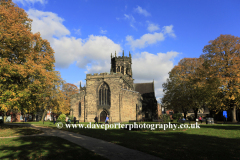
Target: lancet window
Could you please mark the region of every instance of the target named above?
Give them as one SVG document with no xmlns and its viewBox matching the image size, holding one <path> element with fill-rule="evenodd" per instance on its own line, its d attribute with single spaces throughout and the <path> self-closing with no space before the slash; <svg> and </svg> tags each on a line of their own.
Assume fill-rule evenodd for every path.
<svg viewBox="0 0 240 160">
<path fill-rule="evenodd" d="M 81 115 L 81 102 L 79 102 L 79 118 Z"/>
<path fill-rule="evenodd" d="M 120 72 L 120 66 L 117 67 L 117 72 Z"/>
<path fill-rule="evenodd" d="M 121 73 L 124 74 L 124 67 L 122 65 L 121 69 Z"/>
</svg>

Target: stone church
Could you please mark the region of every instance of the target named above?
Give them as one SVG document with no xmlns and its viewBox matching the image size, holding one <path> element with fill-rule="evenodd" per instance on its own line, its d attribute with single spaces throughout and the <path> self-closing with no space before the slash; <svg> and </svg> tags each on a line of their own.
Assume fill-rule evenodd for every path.
<svg viewBox="0 0 240 160">
<path fill-rule="evenodd" d="M 155 95 L 154 85 L 154 81 L 149 83 L 132 83 L 135 81 L 132 77 L 132 57 L 129 51 L 129 57 L 125 56 L 123 50 L 123 55 L 117 57 L 115 52 L 114 58 L 111 53 L 111 66 L 110 73 L 104 73 L 86 74 L 86 86 L 82 87 L 80 82 L 80 93 L 73 95 L 71 101 L 71 109 L 70 114 L 74 116 L 78 120 L 81 122 L 93 122 L 95 117 L 97 116 L 99 121 L 104 122 L 107 115 L 109 116 L 111 122 L 126 122 L 130 120 L 140 121 L 143 120 L 150 120 L 155 118 L 157 110 L 157 103 Z"/>
</svg>

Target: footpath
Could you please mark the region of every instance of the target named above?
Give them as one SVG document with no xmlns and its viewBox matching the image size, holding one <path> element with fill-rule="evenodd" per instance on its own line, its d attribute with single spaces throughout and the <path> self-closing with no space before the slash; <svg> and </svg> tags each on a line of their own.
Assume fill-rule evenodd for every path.
<svg viewBox="0 0 240 160">
<path fill-rule="evenodd" d="M 98 154 L 111 160 L 163 160 L 163 159 L 144 153 L 143 152 L 131 149 L 115 144 L 109 142 L 94 138 L 79 134 L 71 132 L 65 131 L 49 128 L 28 124 L 10 124 L 10 123 L 7 125 L 22 125 L 31 127 L 40 130 L 42 130 L 44 133 L 33 135 L 28 135 L 31 136 L 56 136 L 67 140 L 78 145 L 94 152 Z M 7 138 L 14 138 L 12 137 L 4 137 Z"/>
</svg>

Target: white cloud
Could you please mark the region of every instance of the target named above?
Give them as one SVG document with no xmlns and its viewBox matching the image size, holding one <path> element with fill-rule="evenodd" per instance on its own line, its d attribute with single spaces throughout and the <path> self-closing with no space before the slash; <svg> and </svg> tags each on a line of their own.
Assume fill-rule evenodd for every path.
<svg viewBox="0 0 240 160">
<path fill-rule="evenodd" d="M 13 0 L 14 3 L 20 3 L 24 5 L 24 6 L 27 5 L 31 4 L 38 3 L 38 2 L 42 4 L 42 5 L 47 3 L 47 0 Z"/>
<path fill-rule="evenodd" d="M 136 29 L 134 25 L 135 21 L 135 18 L 131 15 L 124 14 L 124 18 L 125 20 L 129 20 L 130 24 L 130 25 L 132 28 Z"/>
<path fill-rule="evenodd" d="M 135 50 L 135 48 L 143 48 L 151 44 L 153 44 L 159 41 L 163 41 L 165 39 L 164 34 L 160 32 L 161 33 L 156 33 L 156 32 L 152 34 L 149 34 L 151 33 L 145 34 L 139 39 L 134 40 L 133 37 L 128 35 L 126 38 L 126 40 L 133 50 Z"/>
<path fill-rule="evenodd" d="M 133 73 L 133 78 L 136 80 L 133 82 L 137 83 L 148 82 L 152 82 L 154 78 L 155 92 L 155 96 L 158 97 L 162 97 L 163 95 L 163 91 L 162 84 L 167 81 L 166 80 L 168 77 L 168 72 L 174 67 L 173 60 L 179 53 L 174 51 L 169 51 L 171 52 L 153 54 L 146 52 L 142 52 L 138 54 L 133 55 L 132 63 Z"/>
<path fill-rule="evenodd" d="M 110 53 L 115 51 L 120 52 L 121 48 L 119 44 L 116 44 L 105 36 L 98 36 L 90 35 L 88 39 L 77 39 L 74 37 L 68 38 L 70 37 L 65 37 L 58 39 L 54 39 L 52 45 L 55 52 L 56 66 L 66 68 L 71 64 L 76 61 L 77 61 L 77 66 L 81 68 L 85 68 L 90 65 L 90 66 L 94 66 L 96 62 L 96 61 L 100 63 L 100 62 L 109 61 L 110 57 Z M 86 69 L 90 70 L 89 67 Z"/>
<path fill-rule="evenodd" d="M 100 33 L 102 34 L 106 34 L 107 32 L 107 30 L 102 30 L 101 28 Z"/>
<path fill-rule="evenodd" d="M 173 37 L 177 37 L 176 36 L 174 33 L 173 29 L 173 25 L 169 25 L 171 26 L 165 26 L 163 27 L 164 33 L 169 35 Z"/>
<path fill-rule="evenodd" d="M 149 32 L 152 32 L 160 29 L 159 26 L 159 25 L 153 23 L 149 23 L 148 26 L 148 28 L 147 28 Z"/>
<path fill-rule="evenodd" d="M 80 35 L 81 35 L 81 29 L 75 29 L 74 28 L 75 34 Z"/>
<path fill-rule="evenodd" d="M 105 61 L 100 61 L 92 63 L 90 64 L 92 65 L 87 66 L 87 71 L 84 73 L 91 73 L 91 74 L 95 73 L 99 73 L 110 72 L 110 68 L 111 66 L 109 62 L 110 62 L 110 57 L 109 55 Z"/>
<path fill-rule="evenodd" d="M 86 66 L 96 66 L 95 62 L 102 63 L 106 61 L 109 63 L 110 55 L 111 52 L 117 51 L 117 53 L 121 51 L 120 45 L 115 43 L 110 39 L 105 36 L 97 36 L 91 35 L 86 39 L 77 38 L 70 36 L 70 31 L 61 23 L 65 20 L 57 16 L 57 14 L 50 12 L 44 12 L 30 9 L 28 12 L 30 18 L 33 19 L 32 28 L 33 33 L 40 32 L 42 37 L 50 42 L 51 46 L 55 52 L 56 67 L 63 68 L 67 68 L 71 63 L 77 62 L 77 67 L 88 69 L 90 72 L 90 68 Z"/>
<path fill-rule="evenodd" d="M 138 7 L 134 9 L 134 11 L 147 17 L 148 16 L 152 15 L 144 9 L 142 9 L 139 5 Z"/>
<path fill-rule="evenodd" d="M 70 35 L 70 31 L 62 24 L 64 20 L 56 14 L 51 12 L 45 12 L 31 9 L 27 12 L 29 16 L 33 21 L 32 25 L 32 29 L 33 33 L 38 32 L 40 32 L 42 37 L 49 40 L 49 41 L 52 40 L 53 36 L 57 37 L 58 38 L 68 35 Z"/>
<path fill-rule="evenodd" d="M 126 36 L 126 38 L 127 44 L 131 46 L 132 50 L 135 50 L 135 48 L 143 48 L 149 45 L 154 44 L 160 41 L 164 41 L 166 36 L 168 35 L 172 37 L 176 37 L 173 30 L 172 31 L 173 25 L 169 25 L 171 26 L 164 26 L 162 31 L 158 33 L 157 32 L 153 33 L 149 33 L 145 34 L 138 39 L 134 40 L 132 36 Z"/>
</svg>

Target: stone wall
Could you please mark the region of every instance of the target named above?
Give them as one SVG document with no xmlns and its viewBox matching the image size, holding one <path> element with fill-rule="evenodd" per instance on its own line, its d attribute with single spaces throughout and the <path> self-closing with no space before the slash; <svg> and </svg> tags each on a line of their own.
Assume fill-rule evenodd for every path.
<svg viewBox="0 0 240 160">
<path fill-rule="evenodd" d="M 122 89 L 122 91 L 120 95 L 121 99 L 120 112 L 121 112 L 120 119 L 122 122 L 128 122 L 130 120 L 136 120 L 140 119 L 141 115 L 140 113 L 141 113 L 140 97 L 141 97 L 139 93 L 138 92 Z"/>
<path fill-rule="evenodd" d="M 73 109 L 73 115 L 78 120 L 81 122 L 84 122 L 85 106 L 84 108 L 85 104 L 85 91 L 82 92 L 74 95 L 73 94 L 71 101 L 71 109 Z M 79 110 L 79 105 L 82 108 L 80 109 Z M 72 113 L 70 113 L 71 114 L 72 116 Z"/>
</svg>

